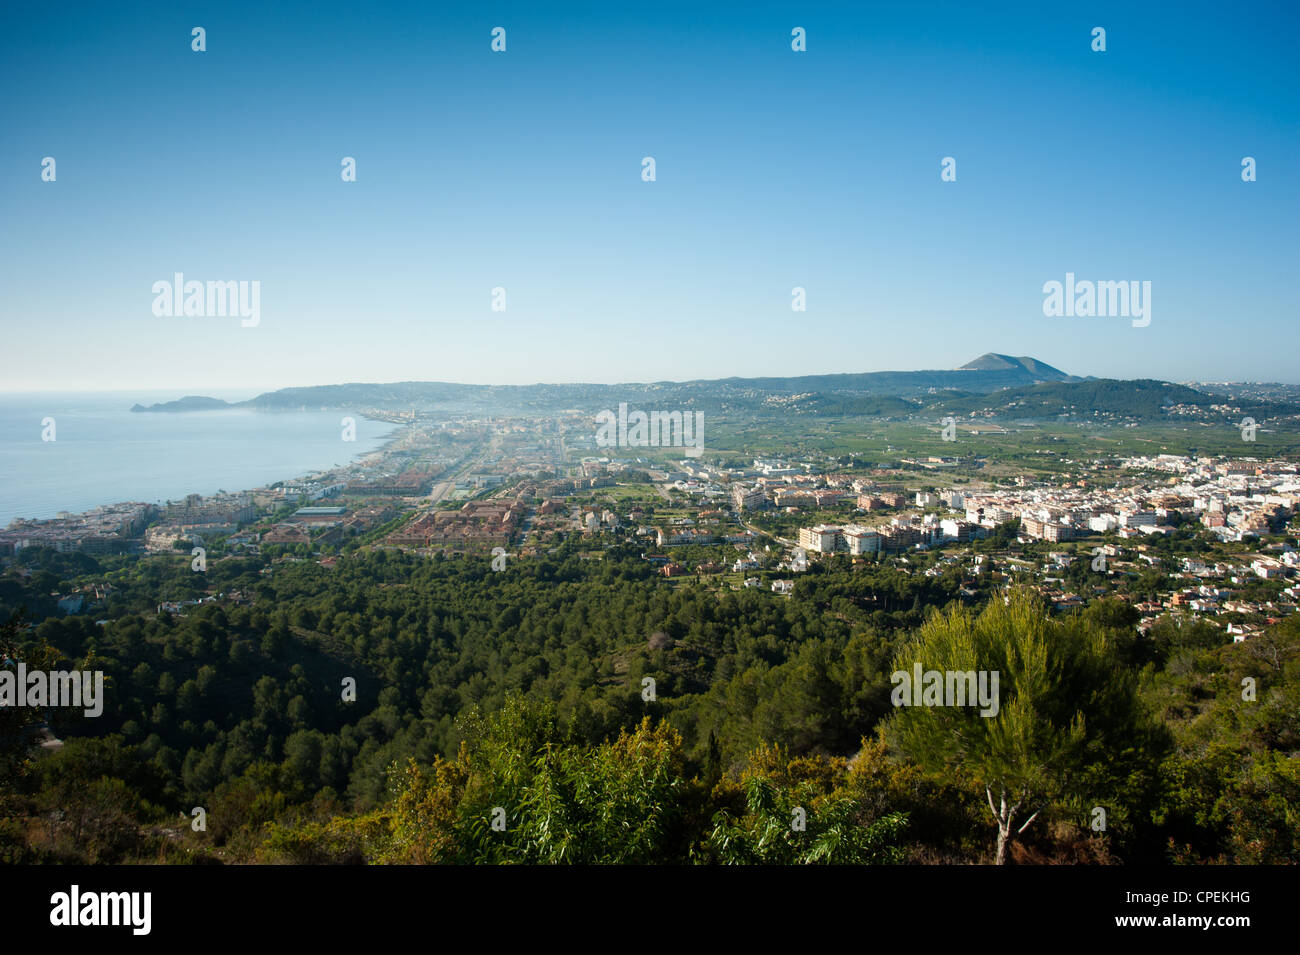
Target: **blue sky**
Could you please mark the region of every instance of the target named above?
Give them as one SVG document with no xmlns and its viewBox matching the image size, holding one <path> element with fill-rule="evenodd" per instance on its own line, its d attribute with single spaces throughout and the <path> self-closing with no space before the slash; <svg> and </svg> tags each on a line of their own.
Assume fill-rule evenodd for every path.
<svg viewBox="0 0 1300 955">
<path fill-rule="evenodd" d="M 148 388 L 227 393 L 342 381 L 605 382 L 955 367 L 987 351 L 1033 356 L 1073 373 L 1121 377 L 1300 381 L 1295 359 L 1300 151 L 1300 16 L 1294 3 L 1256 4 L 1248 15 L 1219 4 L 841 4 L 456 4 L 124 4 L 6 5 L 0 15 L 0 325 L 6 348 L 0 390 Z M 1137 329 L 1125 318 L 1044 318 L 1042 285 L 1069 272 L 1082 279 L 1151 281 L 1152 324 Z M 231 318 L 155 317 L 151 286 L 178 271 L 188 279 L 261 281 L 261 324 L 250 329 Z M 1241 182 L 1241 157 L 1257 158 L 1258 182 Z M 943 156 L 957 159 L 957 182 L 939 181 Z M 507 52 L 490 51 L 492 27 L 507 28 Z M 207 52 L 190 50 L 191 27 L 206 27 Z M 340 181 L 342 157 L 356 157 L 357 182 Z M 807 288 L 807 312 L 790 310 L 792 287 Z M 41 182 L 42 157 L 57 159 L 57 182 Z M 792 27 L 807 29 L 807 52 L 790 50 Z M 1091 51 L 1092 27 L 1107 29 L 1107 52 Z M 641 157 L 656 158 L 656 182 L 641 181 Z M 506 312 L 490 310 L 495 286 L 506 288 Z"/>
</svg>

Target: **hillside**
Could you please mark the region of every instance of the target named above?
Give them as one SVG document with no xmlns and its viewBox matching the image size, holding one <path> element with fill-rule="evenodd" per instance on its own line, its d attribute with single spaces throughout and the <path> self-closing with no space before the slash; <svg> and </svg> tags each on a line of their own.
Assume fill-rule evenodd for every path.
<svg viewBox="0 0 1300 955">
<path fill-rule="evenodd" d="M 150 406 L 144 406 L 137 403 L 131 407 L 130 412 L 179 412 L 211 410 L 232 407 L 230 403 L 221 399 L 203 396 L 187 396 L 174 401 L 157 403 Z"/>
<path fill-rule="evenodd" d="M 1215 405 L 1224 410 L 1223 398 L 1181 385 L 1149 379 L 1126 380 L 1090 379 L 1085 381 L 1052 382 L 1002 391 L 992 394 L 948 398 L 930 405 L 931 410 L 958 414 L 985 413 L 997 416 L 1025 418 L 1106 414 L 1148 420 L 1169 417 L 1176 407 L 1183 415 L 1197 411 L 1206 415 L 1214 413 L 1232 414 L 1225 410 L 1214 412 Z M 1232 405 L 1236 413 L 1267 417 L 1296 414 L 1300 408 L 1293 404 L 1254 400 L 1237 402 Z"/>
<path fill-rule="evenodd" d="M 780 415 L 900 418 L 920 412 L 1018 418 L 1115 416 L 1133 420 L 1161 420 L 1176 415 L 1207 418 L 1238 414 L 1264 419 L 1300 414 L 1300 403 L 1244 394 L 1230 399 L 1180 384 L 1148 379 L 1124 380 L 1075 377 L 1035 358 L 988 353 L 957 369 L 802 376 L 606 384 L 575 383 L 502 386 L 435 382 L 351 383 L 280 389 L 237 404 L 195 396 L 131 410 L 171 412 L 242 406 L 271 411 L 350 409 L 412 409 L 441 414 L 551 414 L 576 409 L 594 412 L 627 403 L 630 407 L 691 409 L 718 416 L 745 415 L 756 417 Z"/>
<path fill-rule="evenodd" d="M 1030 357 L 1024 356 L 1016 358 L 1005 355 L 989 352 L 962 366 L 957 370 L 992 371 L 1005 371 L 1018 370 L 1044 381 L 1072 379 L 1072 377 L 1054 367 Z"/>
<path fill-rule="evenodd" d="M 484 412 L 493 413 L 552 411 L 574 408 L 616 408 L 619 402 L 643 402 L 651 406 L 677 405 L 713 413 L 750 410 L 761 411 L 771 396 L 816 396 L 828 408 L 839 407 L 856 414 L 906 413 L 910 399 L 923 401 L 941 392 L 986 394 L 1048 381 L 1080 381 L 1035 358 L 1015 358 L 989 353 L 961 368 L 776 377 L 707 379 L 681 382 L 624 383 L 611 385 L 582 383 L 505 386 L 434 382 L 352 383 L 289 388 L 264 393 L 238 405 L 266 410 L 288 410 L 338 408 L 413 408 L 458 413 Z M 188 398 L 133 411 L 180 411 L 227 405 L 217 399 Z M 904 401 L 859 402 L 863 396 L 887 397 Z"/>
</svg>

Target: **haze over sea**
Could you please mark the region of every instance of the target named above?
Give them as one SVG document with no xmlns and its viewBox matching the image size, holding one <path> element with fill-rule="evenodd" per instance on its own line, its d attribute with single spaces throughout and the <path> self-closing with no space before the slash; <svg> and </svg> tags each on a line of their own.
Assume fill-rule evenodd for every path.
<svg viewBox="0 0 1300 955">
<path fill-rule="evenodd" d="M 0 394 L 0 528 L 16 517 L 50 519 L 61 511 L 78 512 L 121 501 L 155 502 L 181 498 L 188 493 L 210 494 L 220 490 L 239 491 L 341 465 L 380 447 L 398 426 L 352 414 L 356 421 L 356 442 L 343 442 L 340 411 L 261 412 L 243 408 L 181 413 L 130 413 L 130 406 L 179 399 L 178 393 L 137 392 L 44 394 Z M 42 442 L 42 418 L 55 418 L 56 441 Z M 215 394 L 228 400 L 242 400 L 249 395 Z"/>
</svg>

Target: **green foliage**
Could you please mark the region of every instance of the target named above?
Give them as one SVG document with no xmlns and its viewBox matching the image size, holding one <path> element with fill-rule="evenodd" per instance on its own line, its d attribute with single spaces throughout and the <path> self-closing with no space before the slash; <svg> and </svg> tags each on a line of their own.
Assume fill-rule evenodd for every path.
<svg viewBox="0 0 1300 955">
<path fill-rule="evenodd" d="M 843 760 L 793 760 L 779 747 L 762 747 L 752 755 L 753 766 L 743 779 L 744 811 L 738 814 L 722 808 L 715 816 L 703 850 L 707 859 L 725 864 L 895 864 L 903 860 L 901 838 L 907 825 L 906 815 L 895 811 L 876 816 L 867 795 L 847 787 L 847 768 Z"/>
<path fill-rule="evenodd" d="M 1238 646 L 1207 626 L 1162 621 L 1140 638 L 1132 605 L 1111 599 L 1059 618 L 1025 598 L 995 598 L 979 613 L 953 607 L 959 574 L 924 575 L 934 556 L 918 554 L 910 575 L 888 565 L 829 562 L 802 576 L 793 598 L 658 577 L 634 548 L 614 546 L 582 560 L 577 542 L 493 574 L 485 559 L 425 559 L 386 550 L 356 553 L 329 570 L 311 560 L 213 559 L 202 581 L 179 556 L 63 561 L 67 555 L 24 553 L 31 575 L 4 574 L 0 610 L 42 606 L 39 594 L 83 573 L 113 580 L 107 605 L 86 616 L 53 613 L 32 629 L 12 618 L 0 631 L 2 658 L 103 669 L 107 677 L 105 714 L 89 721 L 76 712 L 6 709 L 0 716 L 0 859 L 8 861 L 197 861 L 466 863 L 821 862 L 970 861 L 989 857 L 989 801 L 1011 858 L 1295 862 L 1300 687 L 1294 619 Z M 920 660 L 926 669 L 999 670 L 1000 713 L 986 720 L 967 708 L 892 708 L 888 674 Z M 157 613 L 158 594 L 243 594 L 241 599 Z M 60 753 L 38 751 L 34 732 L 44 721 L 67 744 Z M 1094 806 L 1108 812 L 1104 836 L 1085 829 Z M 189 830 L 190 809 L 207 807 L 207 832 Z M 341 700 L 342 678 L 357 680 L 357 701 Z M 641 679 L 655 679 L 657 699 L 642 700 Z M 805 830 L 790 829 L 794 807 L 807 812 Z M 1256 680 L 1257 698 L 1242 699 L 1244 678 Z M 505 829 L 492 828 L 495 808 L 504 810 Z"/>
<path fill-rule="evenodd" d="M 1048 803 L 1109 796 L 1119 778 L 1133 771 L 1157 751 L 1158 735 L 1138 706 L 1135 681 L 1107 635 L 1082 616 L 1053 621 L 1031 595 L 1019 592 L 989 603 L 978 616 L 961 607 L 933 615 L 894 660 L 895 669 L 911 675 L 916 663 L 925 671 L 985 673 L 998 675 L 998 708 L 986 711 L 973 699 L 965 705 L 919 705 L 919 687 L 912 687 L 912 705 L 898 707 L 889 727 L 901 751 L 932 772 L 959 768 L 984 788 L 999 828 L 999 862 L 1019 811 L 1032 818 Z"/>
<path fill-rule="evenodd" d="M 681 740 L 665 722 L 653 727 L 648 717 L 632 731 L 593 748 L 564 742 L 549 707 L 531 707 L 514 698 L 493 719 L 477 719 L 472 744 L 467 742 L 454 762 L 438 761 L 428 775 L 412 763 L 396 781 L 393 814 L 394 847 L 389 856 L 393 861 L 600 864 L 656 862 L 673 853 L 683 786 Z"/>
</svg>

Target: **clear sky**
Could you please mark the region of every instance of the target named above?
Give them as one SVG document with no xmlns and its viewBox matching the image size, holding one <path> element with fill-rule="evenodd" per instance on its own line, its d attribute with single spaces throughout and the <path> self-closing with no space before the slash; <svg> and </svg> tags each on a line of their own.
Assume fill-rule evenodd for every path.
<svg viewBox="0 0 1300 955">
<path fill-rule="evenodd" d="M 605 382 L 955 367 L 987 351 L 1033 356 L 1077 375 L 1299 381 L 1296 290 L 1300 247 L 1300 3 L 1195 3 L 739 3 L 118 3 L 5 4 L 0 12 L 0 390 L 151 388 L 186 394 L 354 381 Z M 1042 284 L 1070 272 L 1082 279 L 1151 281 L 1151 325 L 1135 329 L 1127 318 L 1044 317 Z M 246 329 L 233 317 L 155 317 L 152 284 L 179 272 L 194 280 L 259 280 L 261 324 Z M 1241 157 L 1256 157 L 1258 182 L 1241 181 Z M 490 50 L 492 27 L 506 28 L 507 52 Z M 356 158 L 357 182 L 340 180 L 342 157 Z M 807 289 L 807 312 L 791 311 L 792 287 Z M 791 28 L 806 28 L 807 52 L 791 51 Z M 193 26 L 206 28 L 206 53 L 190 50 Z M 944 156 L 956 158 L 957 182 L 940 181 Z M 641 181 L 642 157 L 656 158 L 656 182 Z M 41 160 L 55 157 L 57 181 L 41 181 Z M 1106 52 L 1091 50 L 1093 27 L 1106 28 Z M 495 286 L 506 288 L 506 312 L 490 309 Z"/>
</svg>

